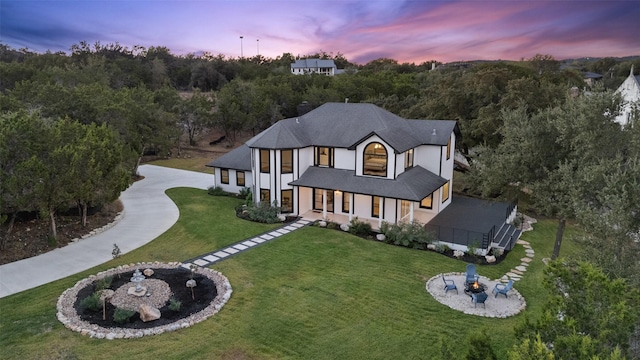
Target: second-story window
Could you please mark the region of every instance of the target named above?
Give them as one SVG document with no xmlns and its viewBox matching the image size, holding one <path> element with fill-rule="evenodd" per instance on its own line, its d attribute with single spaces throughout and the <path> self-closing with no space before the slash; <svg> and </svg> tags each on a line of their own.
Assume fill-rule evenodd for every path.
<svg viewBox="0 0 640 360">
<path fill-rule="evenodd" d="M 289 149 L 287 150 L 281 150 L 281 173 L 292 173 L 293 171 L 293 150 Z"/>
<path fill-rule="evenodd" d="M 375 142 L 369 144 L 365 147 L 363 159 L 363 175 L 383 176 L 387 176 L 387 153 L 386 149 L 382 144 Z"/>
<path fill-rule="evenodd" d="M 414 166 L 414 149 L 409 149 L 409 150 L 405 152 L 405 170 Z"/>
<path fill-rule="evenodd" d="M 260 172 L 265 173 L 269 173 L 270 171 L 270 151 L 267 149 L 260 149 Z"/>
<path fill-rule="evenodd" d="M 334 167 L 334 148 L 328 147 L 315 147 L 315 158 L 314 162 L 315 166 Z"/>
</svg>

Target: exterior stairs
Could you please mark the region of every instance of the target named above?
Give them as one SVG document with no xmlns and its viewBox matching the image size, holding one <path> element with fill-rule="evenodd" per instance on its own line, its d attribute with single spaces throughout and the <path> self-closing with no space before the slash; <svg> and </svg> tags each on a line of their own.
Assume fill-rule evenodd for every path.
<svg viewBox="0 0 640 360">
<path fill-rule="evenodd" d="M 514 226 L 510 224 L 505 222 L 497 232 L 490 246 L 503 249 L 508 251 L 512 249 L 515 245 L 521 235 L 522 231 L 518 229 Z"/>
</svg>

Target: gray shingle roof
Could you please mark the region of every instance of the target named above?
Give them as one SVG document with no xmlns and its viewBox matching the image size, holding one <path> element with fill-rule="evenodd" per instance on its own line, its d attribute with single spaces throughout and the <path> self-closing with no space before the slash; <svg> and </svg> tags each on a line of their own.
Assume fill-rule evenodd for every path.
<svg viewBox="0 0 640 360">
<path fill-rule="evenodd" d="M 247 142 L 248 147 L 274 149 L 299 148 L 310 146 L 323 146 L 341 148 L 351 148 L 375 134 L 379 136 L 399 153 L 420 145 L 446 145 L 452 131 L 459 133 L 456 121 L 450 120 L 410 120 L 404 119 L 375 105 L 366 103 L 327 103 L 299 117 L 281 120 Z"/>
<path fill-rule="evenodd" d="M 359 194 L 371 195 L 413 201 L 420 201 L 430 194 L 434 192 L 447 182 L 447 180 L 419 166 L 416 166 L 399 175 L 396 179 L 389 179 L 355 175 L 355 171 L 342 169 L 314 167 L 309 167 L 298 180 L 288 183 L 291 185 L 318 188 L 330 190 L 337 190 Z"/>
<path fill-rule="evenodd" d="M 251 150 L 245 143 L 237 148 L 208 163 L 206 166 L 211 167 L 234 169 L 238 170 L 251 171 Z"/>
<path fill-rule="evenodd" d="M 291 64 L 291 68 L 327 68 L 336 67 L 334 60 L 312 59 L 300 59 L 295 61 L 295 62 Z"/>
</svg>

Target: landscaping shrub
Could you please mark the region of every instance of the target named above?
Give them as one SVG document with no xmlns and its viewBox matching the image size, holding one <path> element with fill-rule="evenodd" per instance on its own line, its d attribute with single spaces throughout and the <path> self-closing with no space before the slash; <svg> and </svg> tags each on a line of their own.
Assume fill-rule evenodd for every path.
<svg viewBox="0 0 640 360">
<path fill-rule="evenodd" d="M 209 187 L 207 191 L 209 195 L 218 196 L 225 196 L 228 194 L 220 187 L 215 187 L 211 186 L 213 187 Z"/>
<path fill-rule="evenodd" d="M 80 305 L 83 310 L 88 310 L 96 312 L 96 311 L 100 311 L 102 308 L 102 302 L 100 301 L 100 297 L 98 292 L 95 292 L 88 296 L 81 301 Z"/>
<path fill-rule="evenodd" d="M 272 205 L 267 202 L 260 202 L 258 205 L 252 204 L 248 206 L 242 206 L 237 209 L 237 213 L 239 217 L 247 219 L 253 221 L 263 223 L 271 224 L 281 222 L 279 215 L 282 209 L 277 206 L 277 201 L 274 201 Z"/>
<path fill-rule="evenodd" d="M 428 245 L 436 240 L 433 234 L 425 229 L 420 222 L 406 222 L 395 224 L 390 224 L 384 221 L 381 227 L 381 231 L 385 236 L 387 242 L 392 244 L 397 245 L 419 249 L 426 249 Z"/>
<path fill-rule="evenodd" d="M 180 301 L 172 297 L 169 301 L 169 306 L 168 306 L 171 311 L 180 311 L 180 308 L 182 304 Z"/>
<path fill-rule="evenodd" d="M 368 222 L 359 220 L 358 217 L 354 217 L 350 222 L 349 232 L 357 236 L 367 236 L 371 234 L 372 228 L 370 224 Z"/>
<path fill-rule="evenodd" d="M 442 254 L 449 250 L 449 248 L 446 244 L 438 243 L 436 244 L 435 245 L 435 251 Z"/>
<path fill-rule="evenodd" d="M 239 192 L 238 197 L 242 199 L 249 199 L 249 196 L 251 196 L 251 190 L 252 189 L 244 187 L 246 188 L 242 188 Z"/>
<path fill-rule="evenodd" d="M 121 324 L 124 323 L 128 322 L 129 320 L 136 312 L 132 310 L 128 310 L 120 308 L 116 308 L 114 312 L 113 319 L 116 322 Z"/>
<path fill-rule="evenodd" d="M 113 279 L 114 278 L 110 276 L 106 276 L 108 277 L 105 277 L 96 281 L 96 285 L 95 286 L 96 292 L 101 291 L 99 290 L 109 289 L 110 286 Z"/>
<path fill-rule="evenodd" d="M 478 255 L 478 250 L 479 252 L 480 245 L 478 240 L 474 240 L 467 244 L 467 252 L 470 256 L 475 257 Z"/>
</svg>

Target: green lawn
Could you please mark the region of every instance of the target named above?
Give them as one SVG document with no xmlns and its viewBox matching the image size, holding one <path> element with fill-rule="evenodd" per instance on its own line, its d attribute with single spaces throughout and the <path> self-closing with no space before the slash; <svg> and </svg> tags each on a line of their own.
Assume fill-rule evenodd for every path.
<svg viewBox="0 0 640 360">
<path fill-rule="evenodd" d="M 205 166 L 214 158 L 202 155 L 189 158 L 174 158 L 155 160 L 148 163 L 148 164 L 167 167 L 206 173 L 213 174 L 213 168 Z"/>
<path fill-rule="evenodd" d="M 257 359 L 280 358 L 305 359 L 425 359 L 438 357 L 438 340 L 445 339 L 459 357 L 467 353 L 466 337 L 471 334 L 481 332 L 489 336 L 495 352 L 503 359 L 515 341 L 512 329 L 526 314 L 536 318 L 546 297 L 541 287 L 543 265 L 541 259 L 551 255 L 556 224 L 552 221 L 542 221 L 535 225 L 535 231 L 522 235 L 536 249 L 536 256 L 525 276 L 515 287 L 525 296 L 528 305 L 525 313 L 506 319 L 493 319 L 467 315 L 450 309 L 434 300 L 425 289 L 425 281 L 440 272 L 464 271 L 465 263 L 430 252 L 412 250 L 361 239 L 340 231 L 307 227 L 216 264 L 214 268 L 228 277 L 234 293 L 221 312 L 204 322 L 176 332 L 130 340 L 102 340 L 92 339 L 66 329 L 55 317 L 55 304 L 60 293 L 82 278 L 118 264 L 142 261 L 181 261 L 271 229 L 273 225 L 254 224 L 236 218 L 232 211 L 238 200 L 225 197 L 211 197 L 203 190 L 173 189 L 167 192 L 179 206 L 181 214 L 177 224 L 156 240 L 118 259 L 85 272 L 36 288 L 0 300 L 0 359 L 40 359 L 44 358 L 95 359 L 129 358 L 142 359 Z M 523 246 L 517 246 L 500 265 L 479 266 L 478 273 L 497 278 L 519 263 L 524 254 Z M 563 246 L 570 251 L 576 247 L 567 239 Z"/>
</svg>

